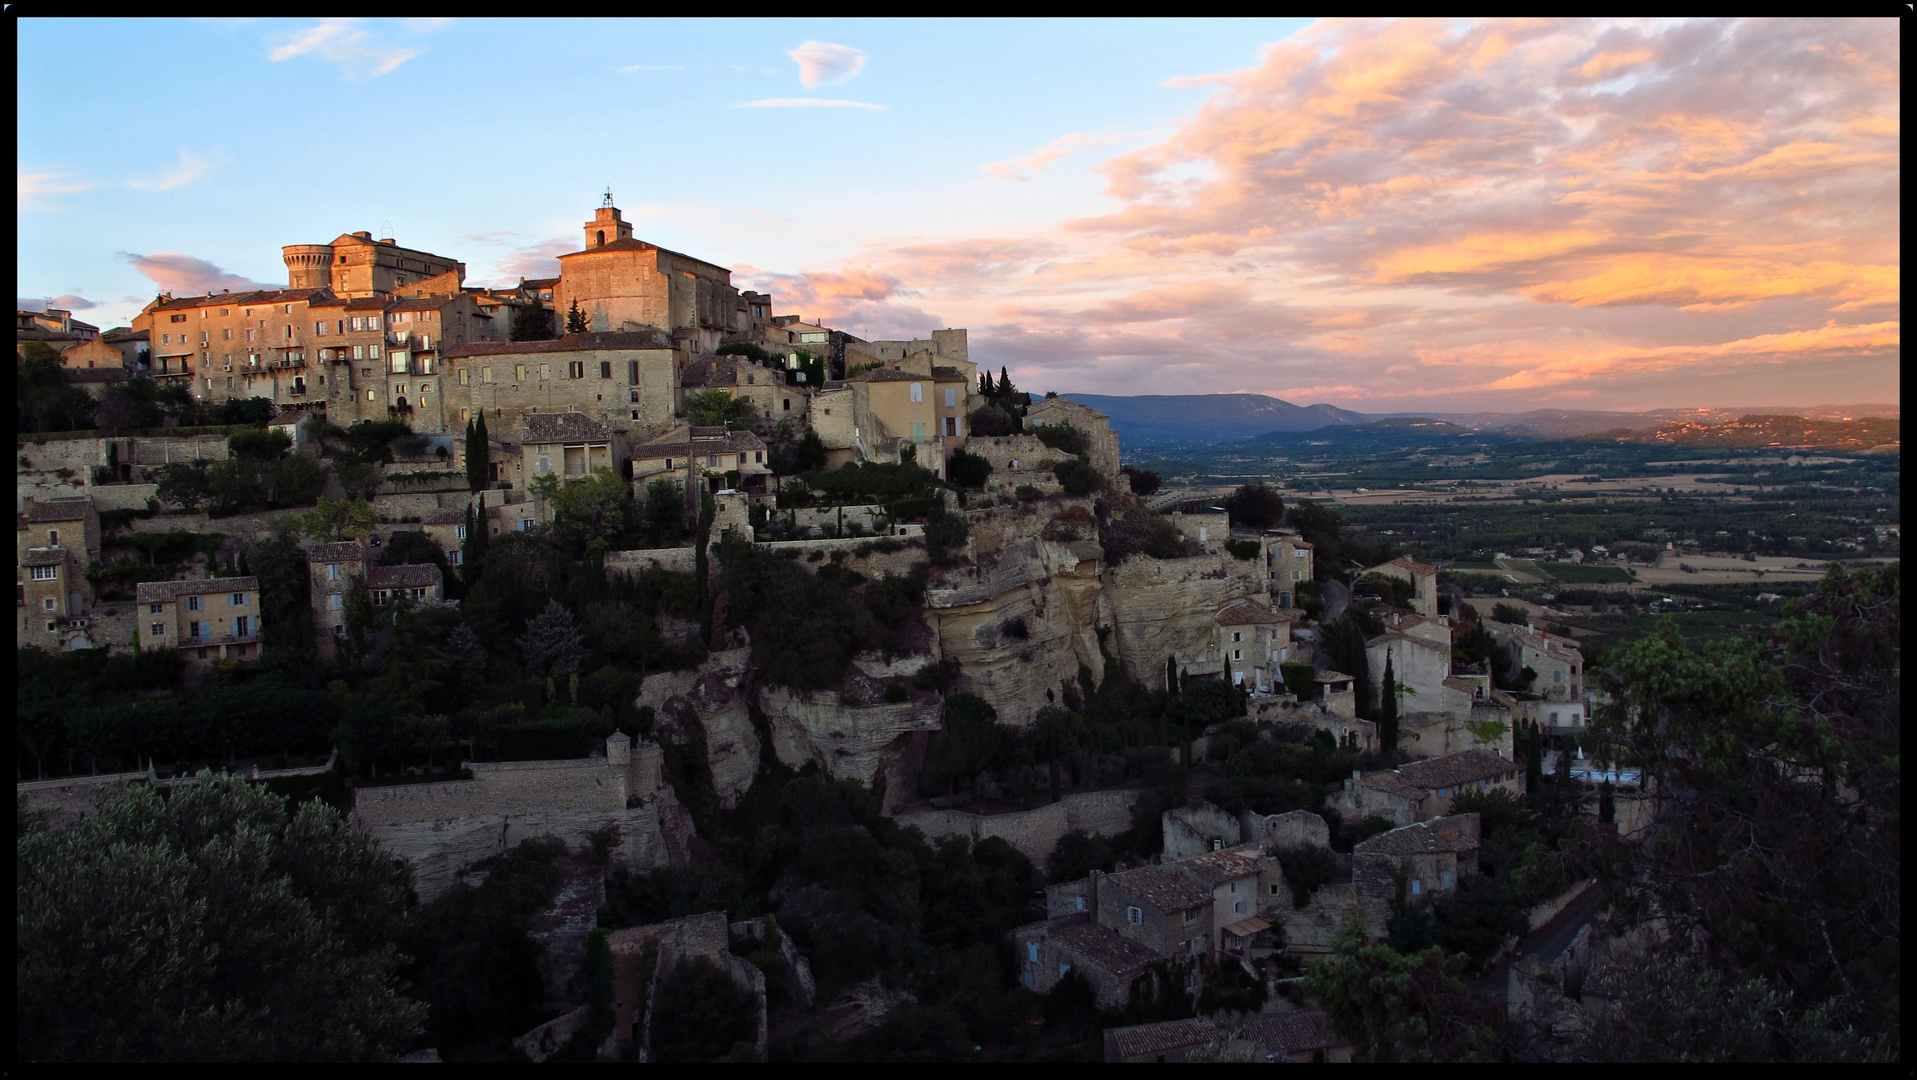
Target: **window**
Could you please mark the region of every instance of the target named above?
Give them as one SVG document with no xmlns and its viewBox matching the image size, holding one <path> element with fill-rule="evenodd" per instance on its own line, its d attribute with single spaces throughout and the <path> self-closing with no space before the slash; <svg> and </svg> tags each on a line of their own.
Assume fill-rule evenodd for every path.
<svg viewBox="0 0 1917 1080">
<path fill-rule="evenodd" d="M 923 401 L 923 383 L 914 382 L 910 384 L 910 400 L 915 403 Z"/>
<path fill-rule="evenodd" d="M 1242 650 L 1233 650 L 1233 661 L 1242 661 Z"/>
<path fill-rule="evenodd" d="M 466 539 L 468 534 L 466 525 L 461 524 L 454 527 L 455 537 L 462 540 Z"/>
<path fill-rule="evenodd" d="M 782 399 L 782 404 L 783 406 L 782 411 L 791 411 L 791 401 L 788 397 L 787 399 Z"/>
<path fill-rule="evenodd" d="M 542 363 L 540 366 L 540 380 L 547 380 L 551 378 L 551 363 Z"/>
<path fill-rule="evenodd" d="M 246 332 L 246 340 L 250 342 L 256 340 L 255 335 L 255 330 L 249 328 Z"/>
<path fill-rule="evenodd" d="M 1058 974 L 1059 978 L 1063 978 L 1071 969 L 1070 963 L 1061 962 L 1058 967 Z"/>
<path fill-rule="evenodd" d="M 528 365 L 515 365 L 515 381 L 525 381 L 528 376 Z"/>
<path fill-rule="evenodd" d="M 150 627 L 151 636 L 158 638 L 164 636 L 164 623 L 152 623 Z"/>
<path fill-rule="evenodd" d="M 1128 924 L 1137 925 L 1142 925 L 1143 920 L 1142 915 L 1142 910 L 1135 906 L 1128 906 L 1126 910 L 1126 916 Z"/>
<path fill-rule="evenodd" d="M 162 336 L 162 345 L 171 344 L 171 335 L 163 333 Z"/>
<path fill-rule="evenodd" d="M 376 344 L 367 347 L 368 351 L 368 358 L 375 360 L 380 359 L 380 346 Z"/>
<path fill-rule="evenodd" d="M 924 441 L 925 437 L 925 427 L 923 421 L 914 421 L 912 424 L 912 438 L 915 443 Z"/>
<path fill-rule="evenodd" d="M 1449 890 L 1452 886 L 1452 874 L 1448 871 L 1443 871 L 1440 875 L 1440 890 Z"/>
<path fill-rule="evenodd" d="M 54 580 L 56 576 L 57 567 L 41 567 L 37 566 L 32 568 L 32 580 L 40 581 L 45 580 Z"/>
<path fill-rule="evenodd" d="M 481 368 L 481 379 L 483 383 L 491 384 L 494 381 L 492 368 L 489 366 Z"/>
<path fill-rule="evenodd" d="M 1085 898 L 1083 895 L 1074 897 L 1075 905 L 1075 910 L 1081 911 L 1085 910 Z"/>
<path fill-rule="evenodd" d="M 549 474 L 550 470 L 550 461 L 548 457 L 543 456 L 538 458 L 537 467 L 537 474 L 543 476 Z"/>
<path fill-rule="evenodd" d="M 634 360 L 628 362 L 628 382 L 633 385 L 637 385 L 639 381 L 639 366 L 638 361 Z"/>
<path fill-rule="evenodd" d="M 754 451 L 754 464 L 762 464 L 764 461 L 764 451 Z"/>
<path fill-rule="evenodd" d="M 1302 572 L 1299 570 L 1292 570 L 1292 581 L 1296 582 L 1301 580 L 1302 576 Z"/>
<path fill-rule="evenodd" d="M 339 580 L 340 574 L 340 568 L 338 564 L 328 564 L 327 568 L 329 581 L 335 581 Z"/>
<path fill-rule="evenodd" d="M 584 361 L 570 361 L 567 365 L 567 377 L 573 379 L 579 379 L 584 378 Z"/>
<path fill-rule="evenodd" d="M 196 595 L 189 595 L 186 599 L 186 609 L 190 611 L 197 611 L 201 610 L 201 598 Z"/>
<path fill-rule="evenodd" d="M 155 603 L 157 604 L 149 604 L 149 614 L 161 614 L 163 609 L 163 605 Z"/>
<path fill-rule="evenodd" d="M 1280 890 L 1280 886 L 1276 884 L 1268 885 L 1268 895 L 1275 896 L 1279 895 Z"/>
<path fill-rule="evenodd" d="M 958 422 L 956 417 L 946 417 L 944 420 L 944 434 L 948 437 L 956 437 L 958 434 L 957 426 Z"/>
<path fill-rule="evenodd" d="M 743 451 L 737 454 L 738 461 L 737 463 L 741 465 L 746 464 L 746 455 Z"/>
<path fill-rule="evenodd" d="M 463 552 L 459 549 L 446 549 L 445 554 L 448 562 L 452 565 L 463 565 Z"/>
<path fill-rule="evenodd" d="M 251 621 L 249 617 L 245 616 L 237 616 L 234 621 L 234 634 L 238 637 L 250 636 L 250 629 Z"/>
<path fill-rule="evenodd" d="M 1553 680 L 1555 684 L 1562 684 L 1564 681 L 1564 673 L 1563 669 L 1553 670 Z"/>
<path fill-rule="evenodd" d="M 612 362 L 603 360 L 600 364 L 600 377 L 608 380 L 612 378 Z"/>
<path fill-rule="evenodd" d="M 1247 901 L 1240 900 L 1235 903 L 1234 908 L 1234 912 L 1238 914 L 1244 914 L 1247 910 Z"/>
<path fill-rule="evenodd" d="M 1242 632 L 1233 632 L 1233 642 L 1242 642 L 1243 638 Z"/>
<path fill-rule="evenodd" d="M 1187 924 L 1195 923 L 1198 920 L 1200 912 L 1198 908 L 1185 910 L 1183 921 Z"/>
<path fill-rule="evenodd" d="M 944 405 L 949 408 L 956 407 L 957 403 L 957 394 L 955 388 L 947 388 L 944 392 Z"/>
<path fill-rule="evenodd" d="M 293 336 L 293 327 L 289 324 L 283 327 L 283 337 L 290 340 Z"/>
<path fill-rule="evenodd" d="M 1036 942 L 1028 943 L 1028 961 L 1032 963 L 1037 963 L 1039 958 L 1039 946 Z"/>
<path fill-rule="evenodd" d="M 370 401 L 378 401 L 378 394 L 376 389 L 368 389 L 367 394 L 367 399 Z"/>
<path fill-rule="evenodd" d="M 332 611 L 338 611 L 342 609 L 342 596 L 338 594 L 333 594 L 328 597 L 328 609 Z"/>
<path fill-rule="evenodd" d="M 355 345 L 353 348 L 353 359 L 357 361 L 365 359 L 365 350 L 363 345 Z"/>
<path fill-rule="evenodd" d="M 531 531 L 533 524 L 533 519 L 529 518 L 520 518 L 518 526 L 519 531 Z"/>
<path fill-rule="evenodd" d="M 458 384 L 462 386 L 466 386 L 470 385 L 470 369 L 466 368 L 461 368 L 458 372 Z"/>
<path fill-rule="evenodd" d="M 174 314 L 169 317 L 169 323 L 178 323 L 185 322 L 187 318 L 184 314 Z"/>
<path fill-rule="evenodd" d="M 1411 882 L 1411 895 L 1422 895 L 1422 881 L 1414 878 Z"/>
<path fill-rule="evenodd" d="M 202 626 L 202 622 L 198 621 L 189 621 L 189 638 L 198 639 L 203 637 Z"/>
<path fill-rule="evenodd" d="M 230 599 L 230 606 L 238 607 L 239 606 L 245 606 L 246 602 L 246 595 L 244 592 L 231 594 Z"/>
</svg>

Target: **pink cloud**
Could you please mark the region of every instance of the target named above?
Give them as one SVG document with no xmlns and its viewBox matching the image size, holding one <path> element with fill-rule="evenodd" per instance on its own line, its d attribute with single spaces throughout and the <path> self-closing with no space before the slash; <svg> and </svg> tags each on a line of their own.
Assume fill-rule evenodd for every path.
<svg viewBox="0 0 1917 1080">
<path fill-rule="evenodd" d="M 160 252 L 150 255 L 122 253 L 118 256 L 155 283 L 161 290 L 180 296 L 199 295 L 222 291 L 245 291 L 279 288 L 279 285 L 258 282 L 240 275 L 229 273 L 208 261 L 177 252 Z"/>
</svg>

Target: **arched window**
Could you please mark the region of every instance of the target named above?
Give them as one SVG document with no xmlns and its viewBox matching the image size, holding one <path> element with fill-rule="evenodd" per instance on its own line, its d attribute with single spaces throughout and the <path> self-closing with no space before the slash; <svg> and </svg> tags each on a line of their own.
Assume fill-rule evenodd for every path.
<svg viewBox="0 0 1917 1080">
<path fill-rule="evenodd" d="M 599 230 L 596 235 L 597 241 L 597 246 L 603 247 L 605 244 L 605 234 L 604 230 Z"/>
</svg>

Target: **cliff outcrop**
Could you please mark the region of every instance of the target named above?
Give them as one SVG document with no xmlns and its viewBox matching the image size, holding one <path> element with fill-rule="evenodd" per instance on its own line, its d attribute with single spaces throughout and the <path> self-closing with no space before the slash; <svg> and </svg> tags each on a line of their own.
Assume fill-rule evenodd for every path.
<svg viewBox="0 0 1917 1080">
<path fill-rule="evenodd" d="M 637 704 L 651 708 L 666 727 L 699 723 L 703 728 L 715 792 L 724 808 L 733 808 L 757 775 L 760 762 L 760 740 L 751 722 L 745 681 L 751 651 L 749 646 L 713 652 L 699 669 L 651 674 L 643 682 Z"/>
<path fill-rule="evenodd" d="M 1133 558 L 1105 572 L 1104 591 L 1111 612 L 1113 651 L 1132 676 L 1151 685 L 1161 685 L 1166 657 L 1176 654 L 1203 654 L 1216 635 L 1216 613 L 1226 605 L 1264 592 L 1256 560 L 1239 560 L 1226 554 L 1212 554 L 1173 559 Z"/>
</svg>

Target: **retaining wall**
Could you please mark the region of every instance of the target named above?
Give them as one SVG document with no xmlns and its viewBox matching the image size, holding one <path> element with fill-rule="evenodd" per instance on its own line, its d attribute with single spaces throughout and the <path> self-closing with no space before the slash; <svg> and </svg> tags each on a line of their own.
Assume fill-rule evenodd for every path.
<svg viewBox="0 0 1917 1080">
<path fill-rule="evenodd" d="M 901 825 L 918 827 L 927 837 L 964 836 L 976 841 L 991 837 L 1002 838 L 1041 867 L 1062 836 L 1078 830 L 1094 836 L 1112 836 L 1133 828 L 1132 814 L 1142 793 L 1136 788 L 1069 794 L 1056 803 L 1026 811 L 984 816 L 945 808 L 900 815 L 895 819 Z"/>
</svg>

